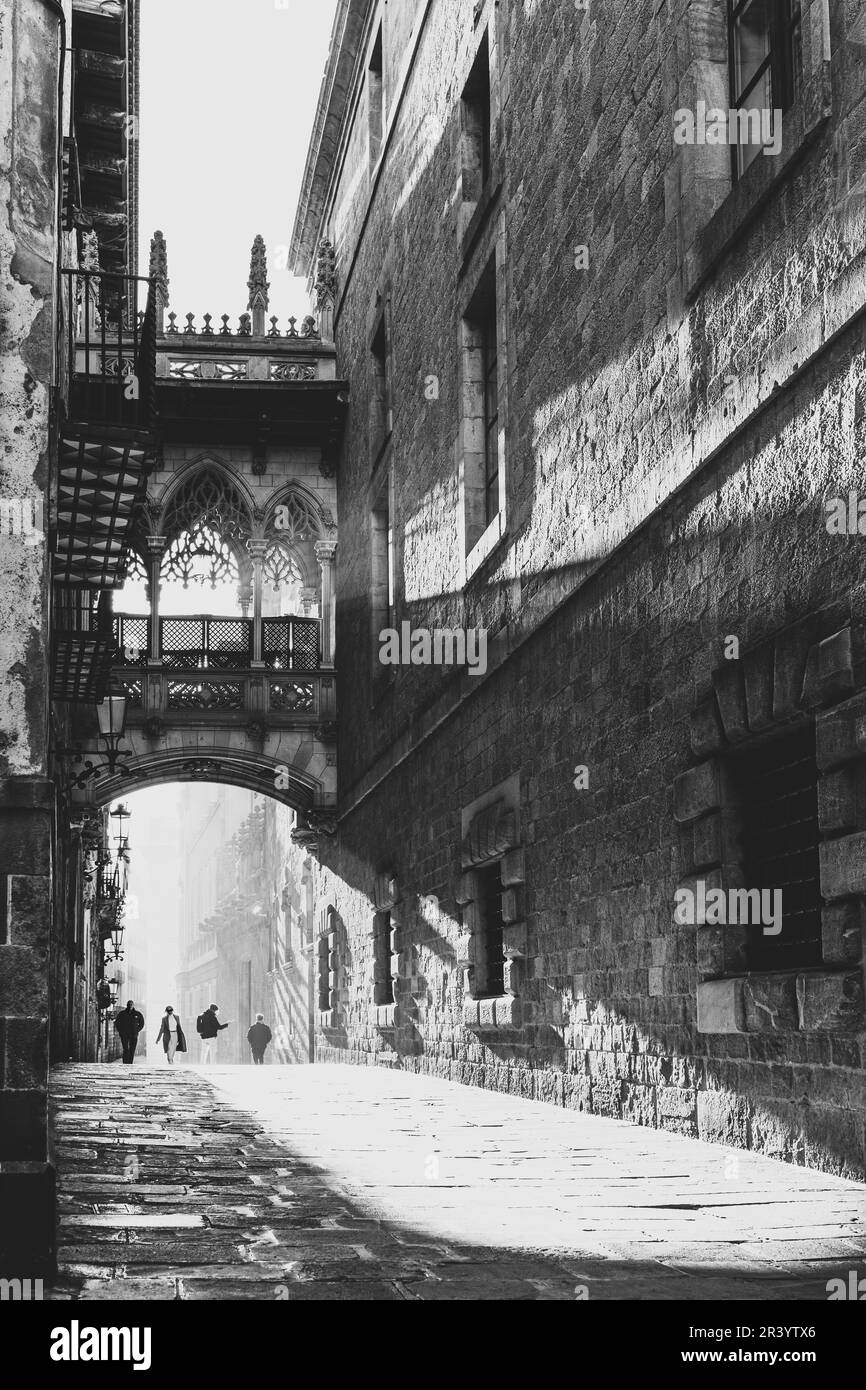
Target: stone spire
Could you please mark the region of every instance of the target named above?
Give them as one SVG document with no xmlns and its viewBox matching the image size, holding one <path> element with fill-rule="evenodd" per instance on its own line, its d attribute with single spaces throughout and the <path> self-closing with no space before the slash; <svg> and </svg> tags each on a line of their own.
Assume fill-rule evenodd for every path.
<svg viewBox="0 0 866 1390">
<path fill-rule="evenodd" d="M 156 326 L 158 335 L 162 335 L 164 331 L 164 314 L 169 302 L 168 293 L 167 248 L 164 236 L 161 230 L 157 230 L 152 237 L 150 245 L 149 276 L 156 281 Z"/>
<path fill-rule="evenodd" d="M 258 337 L 265 335 L 265 317 L 269 304 L 268 292 L 270 287 L 267 277 L 267 260 L 265 244 L 261 235 L 256 235 L 252 246 L 251 257 L 250 276 L 248 281 L 249 297 L 248 308 L 252 313 L 252 335 Z"/>
</svg>

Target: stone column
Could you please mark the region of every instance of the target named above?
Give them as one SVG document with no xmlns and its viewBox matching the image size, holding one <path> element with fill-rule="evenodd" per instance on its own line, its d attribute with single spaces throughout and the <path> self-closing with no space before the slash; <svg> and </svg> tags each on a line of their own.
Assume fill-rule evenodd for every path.
<svg viewBox="0 0 866 1390">
<path fill-rule="evenodd" d="M 249 550 L 252 561 L 253 577 L 253 667 L 263 666 L 262 590 L 263 586 L 263 565 L 268 543 L 266 539 L 251 539 L 249 543 Z"/>
<path fill-rule="evenodd" d="M 162 559 L 166 545 L 166 537 L 151 535 L 146 538 L 149 560 L 149 581 L 151 621 L 150 644 L 148 655 L 148 664 L 160 662 L 159 615 L 160 585 L 160 575 Z"/>
<path fill-rule="evenodd" d="M 322 667 L 332 667 L 335 644 L 335 600 L 333 578 L 334 561 L 336 545 L 326 542 L 318 542 L 315 546 L 315 555 L 321 569 L 321 599 L 320 614 L 322 626 Z"/>
</svg>

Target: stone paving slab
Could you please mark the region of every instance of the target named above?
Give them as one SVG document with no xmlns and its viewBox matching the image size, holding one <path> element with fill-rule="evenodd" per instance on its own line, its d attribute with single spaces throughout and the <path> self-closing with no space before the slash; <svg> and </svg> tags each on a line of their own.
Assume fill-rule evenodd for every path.
<svg viewBox="0 0 866 1390">
<path fill-rule="evenodd" d="M 53 1070 L 51 1087 L 60 1195 L 60 1275 L 48 1297 L 60 1300 L 566 1301 L 574 1298 L 662 1300 L 823 1300 L 828 1278 L 866 1273 L 866 1189 L 853 1183 L 750 1154 L 384 1068 L 300 1067 L 162 1068 L 139 1063 L 135 1067 L 69 1065 Z"/>
</svg>

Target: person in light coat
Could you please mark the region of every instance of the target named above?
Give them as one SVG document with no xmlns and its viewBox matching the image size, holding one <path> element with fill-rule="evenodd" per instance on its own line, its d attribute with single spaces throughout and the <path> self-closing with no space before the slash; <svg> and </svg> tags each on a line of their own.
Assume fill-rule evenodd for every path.
<svg viewBox="0 0 866 1390">
<path fill-rule="evenodd" d="M 167 1006 L 156 1041 L 162 1041 L 167 1063 L 173 1065 L 176 1052 L 185 1052 L 187 1048 L 185 1036 L 183 1032 L 180 1019 L 171 1006 Z"/>
</svg>

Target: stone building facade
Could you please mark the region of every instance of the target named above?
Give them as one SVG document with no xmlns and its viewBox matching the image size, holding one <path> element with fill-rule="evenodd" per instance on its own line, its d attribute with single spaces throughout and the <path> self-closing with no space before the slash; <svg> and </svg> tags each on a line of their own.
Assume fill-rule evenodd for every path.
<svg viewBox="0 0 866 1390">
<path fill-rule="evenodd" d="M 854 5 L 765 5 L 772 29 L 745 33 L 738 9 L 718 0 L 622 5 L 567 0 L 340 0 L 292 243 L 295 272 L 310 274 L 323 236 L 335 246 L 337 374 L 348 379 L 352 406 L 338 472 L 339 807 L 335 835 L 319 834 L 316 883 L 317 1059 L 394 1065 L 720 1142 L 858 1178 L 866 1177 L 863 958 L 866 587 L 858 509 L 866 420 L 863 332 L 866 284 L 866 31 Z M 379 661 L 381 631 L 485 631 L 486 670 Z M 745 106 L 776 111 L 769 147 L 680 141 L 681 115 Z M 782 891 L 782 923 L 721 924 L 705 903 L 711 889 Z M 843 535 L 831 499 L 842 499 L 854 526 Z M 683 922 L 686 889 L 701 906 Z"/>
<path fill-rule="evenodd" d="M 70 772 L 59 751 L 69 740 L 69 697 L 93 653 L 93 632 L 82 639 L 74 672 L 59 653 L 72 650 L 57 633 L 57 612 L 75 610 L 74 589 L 55 556 L 62 547 L 58 482 L 65 450 L 78 447 L 80 421 L 70 397 L 70 357 L 66 347 L 71 312 L 67 273 L 94 262 L 115 275 L 130 271 L 137 237 L 138 0 L 97 7 L 66 0 L 22 0 L 0 13 L 0 113 L 4 134 L 0 165 L 3 210 L 0 216 L 0 426 L 3 442 L 0 481 L 0 883 L 3 907 L 0 913 L 0 1266 L 18 1275 L 50 1269 L 54 1247 L 54 1182 L 48 1135 L 48 1060 L 96 1059 L 100 1034 L 99 987 L 103 963 L 95 858 L 106 846 L 104 811 L 76 806 Z"/>
</svg>

